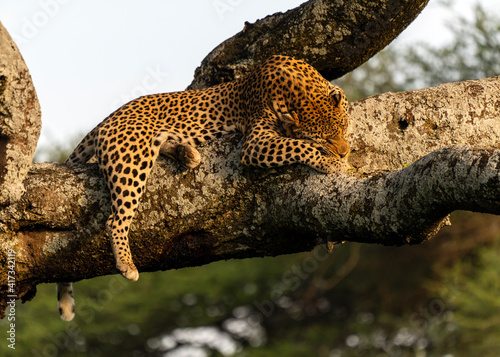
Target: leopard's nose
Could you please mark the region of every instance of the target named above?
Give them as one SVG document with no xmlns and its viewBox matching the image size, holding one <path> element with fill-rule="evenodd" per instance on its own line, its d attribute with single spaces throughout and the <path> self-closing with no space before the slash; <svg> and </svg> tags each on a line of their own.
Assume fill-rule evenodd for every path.
<svg viewBox="0 0 500 357">
<path fill-rule="evenodd" d="M 350 148 L 349 144 L 342 136 L 338 135 L 333 138 L 327 140 L 329 141 L 329 142 L 332 147 L 333 151 L 340 157 L 338 158 L 344 158 L 348 156 L 350 152 Z"/>
<path fill-rule="evenodd" d="M 347 157 L 350 152 L 350 147 L 346 140 L 342 140 L 337 147 L 337 152 L 341 159 Z"/>
</svg>

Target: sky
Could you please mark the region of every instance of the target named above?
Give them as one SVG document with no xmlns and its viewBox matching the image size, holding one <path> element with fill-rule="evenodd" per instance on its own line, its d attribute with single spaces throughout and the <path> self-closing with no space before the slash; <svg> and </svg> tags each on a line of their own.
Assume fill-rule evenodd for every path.
<svg viewBox="0 0 500 357">
<path fill-rule="evenodd" d="M 245 21 L 253 22 L 258 19 L 279 11 L 283 12 L 302 4 L 305 0 L 141 0 L 0 0 L 0 21 L 14 39 L 30 70 L 42 109 L 42 132 L 39 144 L 63 143 L 76 137 L 82 137 L 119 106 L 136 97 L 146 94 L 184 90 L 192 80 L 194 71 L 208 53 L 220 43 L 242 30 Z M 429 43 L 439 45 L 451 37 L 444 25 L 451 20 L 453 15 L 440 4 L 445 0 L 430 0 L 429 4 L 418 18 L 399 36 L 394 45 Z M 455 3 L 454 8 L 465 16 L 471 15 L 471 6 L 477 2 L 468 0 L 446 0 Z M 479 0 L 488 10 L 497 11 L 500 7 L 497 0 Z"/>
</svg>

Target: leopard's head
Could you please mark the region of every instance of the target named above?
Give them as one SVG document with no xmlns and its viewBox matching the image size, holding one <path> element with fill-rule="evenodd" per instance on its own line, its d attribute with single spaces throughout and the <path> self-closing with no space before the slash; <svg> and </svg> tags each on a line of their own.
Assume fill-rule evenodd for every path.
<svg viewBox="0 0 500 357">
<path fill-rule="evenodd" d="M 345 94 L 341 88 L 326 82 L 326 85 L 308 88 L 300 95 L 296 95 L 287 113 L 283 114 L 281 117 L 288 136 L 307 140 L 325 155 L 329 156 L 333 155 L 339 158 L 346 158 L 350 151 L 349 145 L 345 138 L 349 123 L 349 118 L 347 110 L 348 104 Z"/>
<path fill-rule="evenodd" d="M 306 140 L 327 156 L 335 156 L 339 158 L 346 158 L 350 151 L 349 145 L 345 138 L 349 123 L 347 99 L 342 89 L 326 80 L 315 68 L 303 61 L 287 56 L 276 55 L 268 59 L 256 74 L 252 81 L 253 87 L 249 94 L 255 96 L 256 88 L 265 88 L 267 100 L 272 103 L 272 109 L 286 131 L 286 136 Z"/>
</svg>

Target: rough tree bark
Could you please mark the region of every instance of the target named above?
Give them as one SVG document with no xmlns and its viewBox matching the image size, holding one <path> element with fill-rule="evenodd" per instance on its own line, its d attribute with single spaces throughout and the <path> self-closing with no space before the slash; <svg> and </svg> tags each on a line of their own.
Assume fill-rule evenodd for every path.
<svg viewBox="0 0 500 357">
<path fill-rule="evenodd" d="M 41 129 L 41 114 L 40 107 L 28 69 L 17 47 L 0 22 L 0 205 L 8 204 L 16 201 L 20 198 L 24 191 L 23 181 L 30 168 Z"/>
<path fill-rule="evenodd" d="M 132 252 L 139 271 L 152 271 L 199 265 L 221 259 L 284 254 L 309 250 L 322 241 L 355 241 L 395 245 L 419 243 L 431 237 L 448 221 L 447 216 L 452 210 L 461 209 L 500 214 L 500 126 L 498 116 L 500 108 L 500 77 L 449 84 L 412 92 L 388 93 L 351 104 L 352 127 L 349 138 L 353 151 L 350 161 L 354 169 L 347 175 L 322 175 L 302 165 L 269 170 L 244 167 L 239 163 L 240 136 L 235 134 L 199 148 L 203 159 L 201 167 L 185 172 L 168 159 L 160 158 L 152 174 L 130 234 Z M 39 282 L 72 281 L 114 273 L 114 259 L 103 227 L 109 212 L 109 196 L 103 178 L 95 164 L 72 168 L 62 164 L 35 164 L 24 181 L 25 193 L 16 201 L 4 206 L 0 212 L 0 292 L 4 297 L 8 292 L 7 276 L 9 251 L 15 252 L 16 276 L 15 295 L 25 301 L 32 298 Z M 0 313 L 6 306 L 3 298 Z"/>
</svg>

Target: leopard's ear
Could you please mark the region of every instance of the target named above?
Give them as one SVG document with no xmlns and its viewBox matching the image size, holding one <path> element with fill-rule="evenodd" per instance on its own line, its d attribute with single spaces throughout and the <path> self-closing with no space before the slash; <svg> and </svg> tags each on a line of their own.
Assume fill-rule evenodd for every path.
<svg viewBox="0 0 500 357">
<path fill-rule="evenodd" d="M 336 90 L 335 90 L 330 93 L 330 97 L 332 100 L 334 105 L 338 107 L 340 105 L 342 98 L 342 96 L 340 92 Z"/>
<path fill-rule="evenodd" d="M 344 95 L 342 89 L 338 86 L 331 84 L 330 85 L 328 94 L 330 98 L 332 103 L 335 107 L 339 107 L 342 103 L 343 97 Z"/>
</svg>

